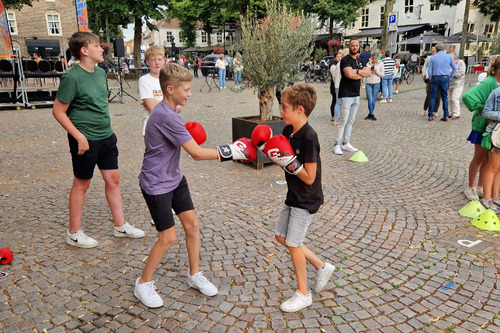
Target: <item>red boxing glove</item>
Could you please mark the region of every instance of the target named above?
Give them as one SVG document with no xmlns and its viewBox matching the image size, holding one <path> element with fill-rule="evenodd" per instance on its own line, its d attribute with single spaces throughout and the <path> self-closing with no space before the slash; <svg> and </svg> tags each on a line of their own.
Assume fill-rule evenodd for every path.
<svg viewBox="0 0 500 333">
<path fill-rule="evenodd" d="M 291 146 L 289 142 L 284 135 L 278 135 L 272 137 L 267 143 L 264 148 L 264 152 L 271 160 L 284 168 L 287 173 L 294 175 L 296 175 L 302 170 L 303 166 L 294 154 Z"/>
<path fill-rule="evenodd" d="M 185 123 L 185 126 L 188 131 L 192 137 L 197 143 L 199 145 L 203 144 L 206 140 L 206 135 L 205 131 L 200 123 L 196 122 L 190 122 L 192 121 Z"/>
<path fill-rule="evenodd" d="M 265 146 L 268 141 L 272 136 L 273 135 L 271 127 L 268 125 L 257 125 L 254 129 L 251 136 L 252 142 L 256 148 L 257 147 L 260 151 L 263 151 Z"/>
<path fill-rule="evenodd" d="M 220 162 L 232 160 L 241 160 L 245 162 L 252 162 L 256 157 L 257 153 L 256 149 L 253 145 L 251 140 L 247 138 L 241 138 L 231 143 L 233 144 L 219 146 L 217 147 L 218 153 L 218 157 Z"/>
</svg>

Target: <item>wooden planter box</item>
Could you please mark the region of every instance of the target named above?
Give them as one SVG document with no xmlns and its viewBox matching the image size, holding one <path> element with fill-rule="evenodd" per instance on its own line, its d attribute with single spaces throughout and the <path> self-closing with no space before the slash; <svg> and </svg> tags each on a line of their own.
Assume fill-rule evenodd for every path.
<svg viewBox="0 0 500 333">
<path fill-rule="evenodd" d="M 247 117 L 240 117 L 232 118 L 232 136 L 233 142 L 238 139 L 245 137 L 250 139 L 253 130 L 257 125 L 261 124 L 265 124 L 270 126 L 273 132 L 273 135 L 281 134 L 283 129 L 285 125 L 283 121 L 280 117 L 273 117 L 273 120 L 265 122 L 261 122 L 258 116 L 249 116 Z M 262 169 L 263 165 L 267 163 L 273 163 L 263 152 L 258 151 L 257 158 L 251 164 L 259 170 Z"/>
</svg>

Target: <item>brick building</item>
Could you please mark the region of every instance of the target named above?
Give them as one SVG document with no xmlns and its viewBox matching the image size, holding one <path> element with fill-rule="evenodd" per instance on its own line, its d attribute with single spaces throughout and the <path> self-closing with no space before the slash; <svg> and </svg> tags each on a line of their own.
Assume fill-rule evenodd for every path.
<svg viewBox="0 0 500 333">
<path fill-rule="evenodd" d="M 40 54 L 43 58 L 52 58 L 60 55 L 68 50 L 68 41 L 71 35 L 78 30 L 75 4 L 75 0 L 40 0 L 32 2 L 32 7 L 25 6 L 20 10 L 14 10 L 10 9 L 6 10 L 7 19 L 9 23 L 13 47 L 19 50 L 22 56 L 30 59 L 35 51 Z M 3 43 L 0 43 L 0 54 L 5 54 Z"/>
</svg>

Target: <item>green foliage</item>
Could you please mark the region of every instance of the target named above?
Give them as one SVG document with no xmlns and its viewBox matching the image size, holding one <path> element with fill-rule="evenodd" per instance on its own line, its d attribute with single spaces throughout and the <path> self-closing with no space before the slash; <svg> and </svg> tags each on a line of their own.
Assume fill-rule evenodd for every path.
<svg viewBox="0 0 500 333">
<path fill-rule="evenodd" d="M 328 52 L 327 50 L 322 48 L 317 48 L 315 52 L 314 60 L 319 64 L 320 60 L 328 54 Z"/>
<path fill-rule="evenodd" d="M 490 54 L 500 54 L 500 34 L 497 34 L 495 38 L 494 37 L 494 41 L 491 46 L 489 52 L 490 50 Z"/>
<path fill-rule="evenodd" d="M 118 38 L 123 37 L 123 33 L 121 27 L 122 24 L 126 24 L 132 22 L 132 18 L 126 8 L 116 1 L 100 0 L 89 0 L 87 3 L 89 27 L 94 33 L 98 34 L 101 29 L 104 31 L 104 35 L 106 36 L 106 20 L 109 31 L 110 38 Z"/>
<path fill-rule="evenodd" d="M 305 59 L 309 57 L 312 51 L 314 34 L 316 28 L 313 22 L 302 14 L 297 14 L 284 5 L 278 5 L 274 0 L 270 0 L 267 4 L 266 15 L 265 19 L 261 20 L 249 17 L 242 22 L 242 41 L 240 47 L 243 53 L 241 58 L 244 69 L 245 76 L 248 81 L 249 86 L 256 88 L 261 93 L 260 116 L 262 120 L 269 120 L 273 118 L 271 112 L 273 92 L 276 86 L 282 87 L 289 79 L 289 73 Z"/>
<path fill-rule="evenodd" d="M 479 8 L 480 13 L 481 13 L 486 16 L 491 14 L 491 22 L 499 21 L 500 19 L 500 1 L 496 0 L 474 0 L 473 3 L 475 6 Z"/>
<path fill-rule="evenodd" d="M 292 7 L 303 11 L 307 14 L 315 14 L 324 27 L 330 20 L 346 28 L 351 23 L 356 21 L 360 14 L 360 8 L 364 8 L 368 4 L 368 0 L 312 0 L 300 1 L 288 0 L 288 1 Z"/>
<path fill-rule="evenodd" d="M 5 8 L 6 9 L 10 9 L 21 10 L 23 6 L 27 5 L 28 6 L 32 7 L 32 4 L 33 0 L 4 0 L 2 1 Z"/>
</svg>

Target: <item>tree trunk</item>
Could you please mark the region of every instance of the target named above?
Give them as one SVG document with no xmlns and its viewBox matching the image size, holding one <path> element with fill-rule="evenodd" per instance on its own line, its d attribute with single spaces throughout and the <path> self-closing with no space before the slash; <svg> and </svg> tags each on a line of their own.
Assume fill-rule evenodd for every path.
<svg viewBox="0 0 500 333">
<path fill-rule="evenodd" d="M 272 120 L 272 111 L 274 95 L 275 91 L 274 88 L 272 88 L 260 93 L 259 101 L 260 119 L 262 121 L 267 121 Z"/>
<path fill-rule="evenodd" d="M 383 53 L 387 50 L 389 34 L 388 27 L 388 19 L 389 13 L 393 11 L 393 7 L 395 2 L 395 0 L 386 0 L 384 12 L 383 16 L 383 20 L 382 35 L 381 40 L 380 49 Z"/>
<path fill-rule="evenodd" d="M 330 18 L 329 21 L 329 40 L 332 40 L 333 38 L 333 18 Z M 333 44 L 329 49 L 329 55 L 332 56 L 333 56 Z"/>
<path fill-rule="evenodd" d="M 462 29 L 462 33 L 460 43 L 459 59 L 463 59 L 465 50 L 466 40 L 467 35 L 468 31 L 468 22 L 470 7 L 470 1 L 472 0 L 466 0 L 464 14 L 464 19 Z M 478 60 L 477 58 L 476 61 Z"/>
<path fill-rule="evenodd" d="M 141 67 L 141 53 L 142 31 L 142 21 L 141 17 L 135 17 L 134 20 L 134 66 L 136 69 Z M 137 70 L 136 73 L 138 72 Z"/>
<path fill-rule="evenodd" d="M 109 24 L 107 15 L 106 14 L 105 21 L 106 37 L 106 41 L 109 46 L 111 45 L 110 38 L 109 28 Z M 109 60 L 109 55 L 111 52 L 111 48 L 105 55 L 105 60 Z"/>
</svg>

